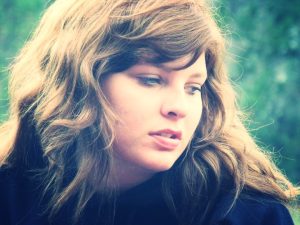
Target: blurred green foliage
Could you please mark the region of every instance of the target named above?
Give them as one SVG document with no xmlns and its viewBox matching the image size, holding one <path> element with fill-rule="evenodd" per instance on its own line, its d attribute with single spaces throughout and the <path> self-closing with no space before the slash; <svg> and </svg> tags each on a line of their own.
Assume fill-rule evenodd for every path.
<svg viewBox="0 0 300 225">
<path fill-rule="evenodd" d="M 294 0 L 287 2 L 283 0 L 267 0 L 263 1 L 257 0 L 215 0 L 219 12 L 222 18 L 220 22 L 230 42 L 230 51 L 231 55 L 228 59 L 232 80 L 241 87 L 237 89 L 240 103 L 243 110 L 249 113 L 248 127 L 256 138 L 265 148 L 275 152 L 278 164 L 293 182 L 300 182 L 300 163 L 296 161 L 300 159 L 300 106 L 299 102 L 300 96 L 299 88 L 300 80 L 300 1 Z M 0 122 L 7 118 L 8 99 L 7 90 L 7 66 L 30 35 L 37 23 L 43 10 L 50 1 L 42 0 L 1 0 L 0 5 Z"/>
<path fill-rule="evenodd" d="M 293 220 L 295 224 L 296 225 L 300 225 L 300 215 L 299 210 L 295 209 L 291 209 L 293 210 L 290 210 Z"/>
<path fill-rule="evenodd" d="M 299 102 L 300 94 L 300 1 L 294 0 L 287 2 L 283 0 L 267 0 L 263 1 L 257 0 L 214 0 L 222 19 L 219 21 L 230 41 L 230 51 L 231 55 L 228 59 L 232 80 L 240 86 L 237 90 L 242 109 L 249 114 L 248 126 L 252 133 L 263 147 L 275 153 L 279 167 L 283 169 L 289 178 L 295 183 L 300 182 L 300 155 L 300 106 Z M 7 67 L 34 29 L 43 10 L 50 1 L 42 0 L 1 0 L 0 5 L 0 122 L 7 118 L 8 101 L 7 86 Z M 296 225 L 300 225 L 299 212 L 292 211 Z"/>
<path fill-rule="evenodd" d="M 300 94 L 300 1 L 294 0 L 287 2 L 283 0 L 267 0 L 263 1 L 257 0 L 248 1 L 244 0 L 237 0 L 223 1 L 219 0 L 220 5 L 218 9 L 223 18 L 221 22 L 225 30 L 229 30 L 230 44 L 231 59 L 229 58 L 230 73 L 233 80 L 241 86 L 238 90 L 240 103 L 242 107 L 250 115 L 248 126 L 252 133 L 261 144 L 260 145 L 273 152 L 276 156 L 276 162 L 284 171 L 293 182 L 300 183 L 300 103 L 299 105 Z"/>
<path fill-rule="evenodd" d="M 46 1 L 40 0 L 1 0 L 0 3 L 0 122 L 7 118 L 8 101 L 7 84 L 7 69 L 9 64 L 27 39 L 33 31 L 42 11 L 46 5 Z"/>
</svg>

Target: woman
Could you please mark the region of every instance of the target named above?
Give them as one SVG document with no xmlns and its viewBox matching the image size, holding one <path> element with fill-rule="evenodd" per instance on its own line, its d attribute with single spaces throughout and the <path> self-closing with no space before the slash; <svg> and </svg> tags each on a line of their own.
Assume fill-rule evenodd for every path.
<svg viewBox="0 0 300 225">
<path fill-rule="evenodd" d="M 10 119 L 1 127 L 0 213 L 2 224 L 133 224 L 181 224 L 185 225 L 204 224 L 293 224 L 291 217 L 284 205 L 297 196 L 298 191 L 280 172 L 250 137 L 241 120 L 241 113 L 236 106 L 235 95 L 225 70 L 224 59 L 225 45 L 222 33 L 213 19 L 209 5 L 205 1 L 187 0 L 157 1 L 151 0 L 67 0 L 57 0 L 48 8 L 31 40 L 27 43 L 12 66 L 10 87 L 11 101 Z"/>
</svg>

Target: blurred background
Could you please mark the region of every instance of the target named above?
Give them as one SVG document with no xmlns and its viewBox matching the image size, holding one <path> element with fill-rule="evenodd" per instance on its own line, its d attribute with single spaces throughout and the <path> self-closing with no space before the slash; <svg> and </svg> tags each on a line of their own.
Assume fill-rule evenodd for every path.
<svg viewBox="0 0 300 225">
<path fill-rule="evenodd" d="M 227 35 L 229 40 L 230 53 L 228 58 L 229 72 L 234 82 L 238 84 L 237 90 L 241 107 L 249 116 L 249 120 L 247 124 L 253 135 L 261 146 L 274 153 L 276 162 L 285 173 L 295 184 L 300 183 L 300 81 L 300 0 L 290 0 L 288 3 L 283 0 L 253 0 L 249 1 L 245 0 L 217 0 L 218 11 L 222 18 L 220 22 Z"/>
<path fill-rule="evenodd" d="M 300 0 L 286 0 L 214 0 L 217 10 L 221 14 L 217 18 L 229 41 L 229 53 L 228 62 L 230 75 L 236 86 L 241 107 L 250 117 L 246 124 L 260 145 L 276 155 L 275 161 L 293 183 L 300 185 L 300 75 Z M 41 0 L 0 0 L 0 123 L 7 118 L 7 110 L 9 106 L 7 90 L 7 69 L 9 64 L 25 42 L 30 36 L 40 17 L 42 12 L 51 1 Z"/>
</svg>

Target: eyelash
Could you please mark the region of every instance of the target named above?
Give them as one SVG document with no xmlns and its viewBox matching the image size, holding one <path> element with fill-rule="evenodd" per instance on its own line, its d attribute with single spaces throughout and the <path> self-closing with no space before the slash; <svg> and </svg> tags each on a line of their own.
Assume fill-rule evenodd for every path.
<svg viewBox="0 0 300 225">
<path fill-rule="evenodd" d="M 137 81 L 143 85 L 147 86 L 148 87 L 153 87 L 157 85 L 159 85 L 163 83 L 163 80 L 161 78 L 157 77 L 140 76 L 136 78 L 139 80 Z M 201 93 L 201 85 L 197 84 L 191 84 L 186 87 L 185 88 L 190 95 L 195 95 L 197 91 L 198 92 Z"/>
<path fill-rule="evenodd" d="M 201 86 L 199 85 L 192 85 L 185 88 L 187 89 L 189 90 L 187 90 L 189 94 L 193 95 L 197 94 L 195 93 L 197 92 L 201 93 Z"/>
<path fill-rule="evenodd" d="M 154 77 L 140 76 L 139 78 L 138 76 L 138 81 L 142 84 L 149 87 L 154 87 L 152 86 L 158 85 L 162 83 L 162 80 L 160 78 Z"/>
</svg>

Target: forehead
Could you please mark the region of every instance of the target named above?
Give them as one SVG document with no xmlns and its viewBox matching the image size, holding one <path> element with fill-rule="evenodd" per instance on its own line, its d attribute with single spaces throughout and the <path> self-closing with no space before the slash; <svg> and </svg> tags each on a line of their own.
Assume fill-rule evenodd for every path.
<svg viewBox="0 0 300 225">
<path fill-rule="evenodd" d="M 205 55 L 206 54 L 202 53 L 194 59 L 192 58 L 195 57 L 191 54 L 189 54 L 179 58 L 172 61 L 160 64 L 160 67 L 166 70 L 181 70 L 181 69 L 186 67 L 188 68 L 192 66 L 194 64 L 198 64 L 202 61 L 204 60 L 205 62 Z M 192 60 L 192 64 L 190 65 L 189 65 L 191 62 Z M 190 66 L 187 66 L 188 65 Z"/>
<path fill-rule="evenodd" d="M 207 70 L 206 65 L 205 54 L 203 51 L 195 60 L 192 64 L 185 68 L 184 67 L 184 72 L 188 74 L 189 74 L 190 77 L 196 78 L 204 81 L 207 77 Z M 168 64 L 167 66 L 172 68 L 175 69 L 183 65 L 183 66 L 190 62 L 190 57 L 183 57 L 179 59 L 175 61 L 174 60 L 172 65 Z"/>
<path fill-rule="evenodd" d="M 169 72 L 173 71 L 177 71 L 184 70 L 190 73 L 191 74 L 195 74 L 195 76 L 202 76 L 206 77 L 207 75 L 207 70 L 206 66 L 205 53 L 203 52 L 194 60 L 192 62 L 189 66 L 189 64 L 191 61 L 193 57 L 193 55 L 187 55 L 170 62 L 160 64 L 159 67 L 164 70 Z"/>
<path fill-rule="evenodd" d="M 190 78 L 191 77 L 197 78 L 205 80 L 207 76 L 207 71 L 206 67 L 205 54 L 203 53 L 191 62 L 194 62 L 189 65 L 193 56 L 192 55 L 188 55 L 166 63 L 154 64 L 145 62 L 141 62 L 134 65 L 127 70 L 125 71 L 129 72 L 136 73 L 144 72 L 150 70 L 152 74 L 153 73 L 157 72 L 158 73 L 163 73 L 170 74 L 175 72 L 177 74 L 188 74 Z M 185 66 L 188 65 L 190 66 Z"/>
</svg>

